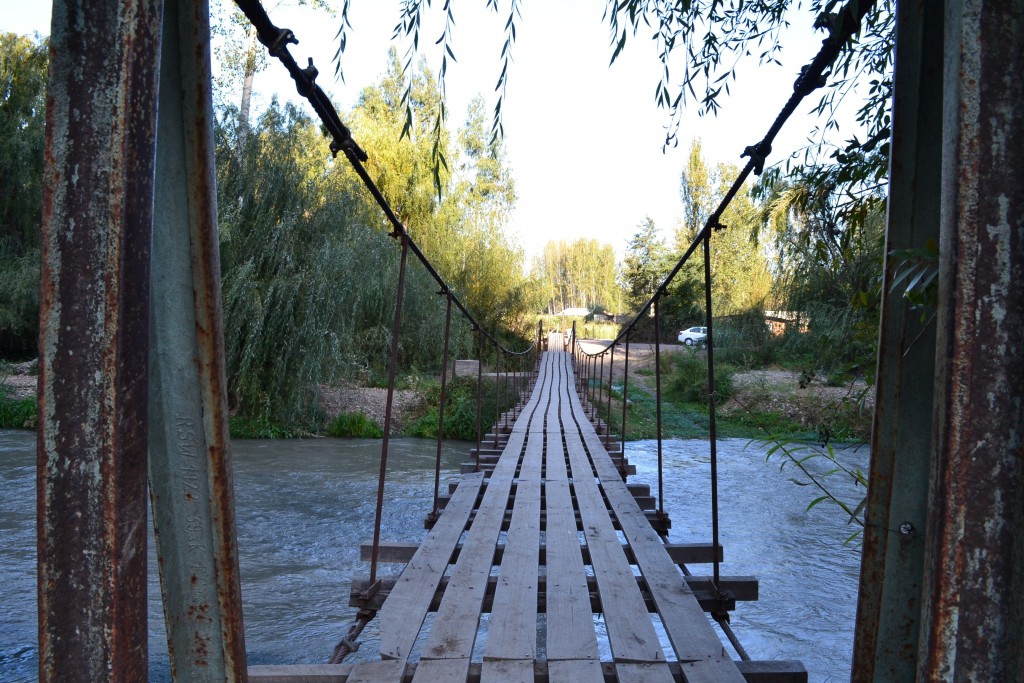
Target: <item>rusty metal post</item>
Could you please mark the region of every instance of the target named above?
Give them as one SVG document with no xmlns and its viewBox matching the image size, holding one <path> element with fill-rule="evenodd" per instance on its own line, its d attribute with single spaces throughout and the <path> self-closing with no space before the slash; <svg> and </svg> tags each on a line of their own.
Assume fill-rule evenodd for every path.
<svg viewBox="0 0 1024 683">
<path fill-rule="evenodd" d="M 496 450 L 499 442 L 498 435 L 500 412 L 500 375 L 501 363 L 500 350 L 495 333 L 494 349 L 495 359 L 495 371 L 494 375 L 495 381 L 495 391 L 494 395 L 495 405 L 495 418 L 492 429 L 493 439 L 493 445 Z"/>
<path fill-rule="evenodd" d="M 504 361 L 504 368 L 505 372 L 502 384 L 502 395 L 503 399 L 502 412 L 504 426 L 507 430 L 508 422 L 508 413 L 510 412 L 509 399 L 509 368 L 511 357 L 502 350 L 501 355 Z"/>
<path fill-rule="evenodd" d="M 852 677 L 857 683 L 884 680 L 913 680 L 917 665 L 930 454 L 932 438 L 932 393 L 921 389 L 933 385 L 935 374 L 935 328 L 922 325 L 920 312 L 912 310 L 902 292 L 892 290 L 899 263 L 891 254 L 896 250 L 921 249 L 939 239 L 939 223 L 942 120 L 943 17 L 934 4 L 922 0 L 911 0 L 897 4 L 893 115 L 889 178 L 889 194 L 876 387 L 876 409 L 873 427 Z"/>
<path fill-rule="evenodd" d="M 447 369 L 449 362 L 449 348 L 452 301 L 450 292 L 446 288 L 439 293 L 446 297 L 446 312 L 441 381 L 435 470 L 433 508 L 428 520 L 435 522 L 439 514 L 439 486 L 444 426 L 444 418 L 447 384 Z"/>
<path fill-rule="evenodd" d="M 596 394 L 600 381 L 600 376 L 598 370 L 598 357 L 596 356 L 589 356 L 591 371 L 588 377 L 588 387 L 589 391 L 588 406 L 588 411 L 592 420 L 594 417 L 594 402 L 596 398 Z"/>
<path fill-rule="evenodd" d="M 620 473 L 623 479 L 626 480 L 626 455 L 627 421 L 628 389 L 628 369 L 630 345 L 630 340 L 632 331 L 632 327 L 627 329 L 625 344 L 625 358 L 623 378 L 622 420 L 621 428 L 622 448 L 620 463 Z"/>
<path fill-rule="evenodd" d="M 608 385 L 608 398 L 606 420 L 606 436 L 610 438 L 611 434 L 610 426 L 612 405 L 612 388 L 613 370 L 615 346 L 613 343 L 610 348 L 609 376 Z"/>
<path fill-rule="evenodd" d="M 714 358 L 712 288 L 710 257 L 710 243 L 711 233 L 709 230 L 705 235 L 703 242 L 705 300 L 706 312 L 706 348 L 708 387 L 709 429 L 710 471 L 710 482 L 712 525 L 712 548 L 719 548 L 718 485 L 717 456 L 716 401 L 716 388 Z M 720 560 L 716 551 L 713 560 L 713 580 L 717 590 L 720 579 Z"/>
<path fill-rule="evenodd" d="M 655 361 L 656 395 L 656 422 L 657 446 L 658 494 L 658 515 L 664 517 L 663 472 L 663 448 L 662 425 L 662 403 L 661 380 L 660 347 L 660 294 L 654 298 L 653 306 L 654 314 Z"/>
<path fill-rule="evenodd" d="M 406 233 L 396 233 L 391 234 L 398 239 L 401 247 L 396 296 L 396 304 L 392 332 L 388 385 L 385 409 L 385 415 L 380 462 L 370 569 L 369 590 L 374 590 L 379 551 L 380 536 L 388 455 L 388 450 L 392 416 L 394 391 L 398 360 L 398 354 L 404 298 L 404 289 L 409 243 Z"/>
<path fill-rule="evenodd" d="M 246 664 L 229 445 L 216 200 L 209 42 L 209 6 L 204 0 L 166 0 L 162 42 L 155 210 L 153 237 L 149 413 L 149 473 L 169 651 L 176 680 L 246 680 Z"/>
<path fill-rule="evenodd" d="M 41 681 L 142 681 L 148 679 L 146 562 L 147 512 L 146 466 L 150 259 L 161 1 L 55 1 L 51 34 L 43 199 L 37 454 L 39 677 Z"/>
<path fill-rule="evenodd" d="M 482 368 L 484 357 L 484 351 L 483 330 L 478 326 L 473 329 L 477 337 L 478 361 L 478 372 L 476 398 L 476 446 L 475 471 L 479 471 L 480 459 L 480 452 L 482 445 Z"/>
<path fill-rule="evenodd" d="M 945 83 L 936 357 L 932 470 L 925 549 L 924 611 L 921 626 L 919 680 L 1020 681 L 1024 671 L 1024 614 L 1021 609 L 1024 570 L 1024 292 L 1024 106 L 1024 8 L 1019 0 L 967 0 L 947 5 L 945 27 Z"/>
</svg>

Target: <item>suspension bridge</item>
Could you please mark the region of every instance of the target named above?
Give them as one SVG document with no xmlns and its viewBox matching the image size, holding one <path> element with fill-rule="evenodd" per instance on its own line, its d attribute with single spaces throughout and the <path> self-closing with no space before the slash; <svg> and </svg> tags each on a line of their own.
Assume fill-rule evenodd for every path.
<svg viewBox="0 0 1024 683">
<path fill-rule="evenodd" d="M 513 352 L 484 330 L 419 249 L 362 165 L 367 158 L 315 81 L 317 69 L 299 66 L 288 50 L 296 36 L 274 25 L 257 0 L 237 0 L 271 54 L 283 63 L 333 139 L 330 148 L 348 160 L 380 206 L 401 249 L 386 422 L 390 420 L 406 263 L 410 254 L 438 281 L 449 323 L 454 307 L 471 322 L 482 355 L 490 343 L 497 359 L 533 359 L 516 377 L 523 401 L 482 433 L 480 413 L 475 455 L 448 496 L 435 492 L 426 539 L 415 545 L 385 544 L 379 539 L 388 439 L 383 439 L 374 538 L 367 546 L 368 576 L 351 577 L 357 619 L 328 664 L 284 668 L 247 666 L 235 529 L 222 327 L 213 154 L 208 6 L 200 0 L 141 0 L 134 2 L 55 2 L 49 86 L 40 329 L 38 511 L 39 678 L 43 681 L 139 681 L 147 679 L 146 522 L 151 498 L 172 670 L 177 680 L 290 681 L 806 681 L 799 662 L 749 662 L 726 617 L 737 601 L 757 598 L 755 578 L 723 576 L 715 510 L 708 544 L 667 543 L 669 516 L 649 488 L 628 483 L 629 459 L 610 430 L 612 370 L 603 381 L 605 355 L 628 345 L 638 320 L 653 317 L 657 367 L 660 302 L 685 262 L 703 251 L 710 379 L 715 375 L 708 249 L 723 211 L 749 174 L 762 172 L 775 135 L 804 97 L 818 88 L 874 3 L 855 0 L 824 18 L 829 34 L 763 139 L 743 151 L 748 164 L 669 275 L 609 348 L 591 355 L 555 335 Z M 973 0 L 936 11 L 927 3 L 898 3 L 887 250 L 920 250 L 930 239 L 941 243 L 936 323 L 930 326 L 895 292 L 895 265 L 887 258 L 879 348 L 878 393 L 853 668 L 855 680 L 1016 680 L 1024 669 L 1019 604 L 1024 478 L 1020 441 L 1024 307 L 1015 279 L 1022 273 L 1022 85 L 1004 75 L 1024 70 L 1023 21 L 1015 0 Z M 380 619 L 380 661 L 339 663 L 372 618 Z M 711 504 L 715 508 L 715 397 L 709 381 Z M 406 563 L 397 580 L 377 575 L 379 563 Z M 711 565 L 707 575 L 690 573 L 695 565 Z"/>
<path fill-rule="evenodd" d="M 250 680 L 276 682 L 312 680 L 361 681 L 667 681 L 807 681 L 807 674 L 799 661 L 750 661 L 728 625 L 727 614 L 739 600 L 757 599 L 756 578 L 719 576 L 720 553 L 713 544 L 667 544 L 668 518 L 654 507 L 649 487 L 627 485 L 625 453 L 608 445 L 600 406 L 580 396 L 573 360 L 580 352 L 562 351 L 562 335 L 552 334 L 549 351 L 542 353 L 523 401 L 493 426 L 500 454 L 493 462 L 471 461 L 421 544 L 364 545 L 372 574 L 352 581 L 352 605 L 378 613 L 381 661 L 336 665 L 249 667 Z M 376 579 L 375 566 L 378 557 L 407 563 L 399 578 Z M 686 570 L 686 564 L 713 564 L 714 575 L 696 576 Z M 733 656 L 722 642 L 725 637 L 738 648 Z M 708 614 L 722 627 L 722 636 L 716 633 Z M 661 628 L 669 646 L 663 647 L 656 628 Z"/>
</svg>

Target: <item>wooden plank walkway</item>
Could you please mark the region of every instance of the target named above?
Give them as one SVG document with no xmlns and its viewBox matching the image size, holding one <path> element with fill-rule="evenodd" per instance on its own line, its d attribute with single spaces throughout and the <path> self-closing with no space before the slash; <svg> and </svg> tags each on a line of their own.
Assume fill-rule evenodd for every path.
<svg viewBox="0 0 1024 683">
<path fill-rule="evenodd" d="M 493 470 L 464 474 L 439 518 L 398 579 L 385 580 L 378 594 L 381 661 L 303 667 L 250 667 L 250 680 L 352 683 L 356 681 L 493 681 L 497 682 L 574 681 L 672 682 L 807 681 L 800 662 L 735 662 L 707 617 L 693 586 L 702 586 L 702 579 L 684 576 L 669 549 L 693 558 L 703 554 L 692 547 L 668 547 L 640 506 L 589 420 L 576 390 L 569 353 L 544 352 L 533 389 L 507 434 Z M 756 598 L 756 581 L 748 577 L 722 578 L 738 588 L 736 597 Z M 353 596 L 366 586 L 365 580 L 353 580 Z M 401 557 L 401 547 L 388 549 Z"/>
</svg>

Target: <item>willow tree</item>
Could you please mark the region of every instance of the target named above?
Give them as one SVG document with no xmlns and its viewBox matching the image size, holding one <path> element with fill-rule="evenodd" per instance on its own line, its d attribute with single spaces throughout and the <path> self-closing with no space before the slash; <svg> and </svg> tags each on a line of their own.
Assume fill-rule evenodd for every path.
<svg viewBox="0 0 1024 683">
<path fill-rule="evenodd" d="M 39 233 L 42 209 L 42 175 L 48 40 L 0 32 L 0 139 L 4 140 L 0 148 L 0 206 L 0 282 L 5 283 L 0 290 L 0 355 L 25 355 L 34 351 L 37 334 L 39 259 Z"/>
</svg>

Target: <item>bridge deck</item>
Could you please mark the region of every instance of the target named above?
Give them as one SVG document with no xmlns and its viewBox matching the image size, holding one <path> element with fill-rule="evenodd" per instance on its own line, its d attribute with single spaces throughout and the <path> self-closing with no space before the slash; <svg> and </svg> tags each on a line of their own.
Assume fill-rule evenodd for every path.
<svg viewBox="0 0 1024 683">
<path fill-rule="evenodd" d="M 807 678 L 798 662 L 758 663 L 734 662 L 708 619 L 692 586 L 700 586 L 700 580 L 684 576 L 630 490 L 586 415 L 575 390 L 569 353 L 545 352 L 533 390 L 514 423 L 492 472 L 465 473 L 439 518 L 398 579 L 384 582 L 378 594 L 381 661 L 335 666 L 307 667 L 301 680 L 361 682 L 366 681 L 600 681 L 799 681 Z M 249 677 L 262 681 L 295 680 L 273 667 L 252 668 Z M 353 581 L 354 595 L 367 582 Z"/>
</svg>

